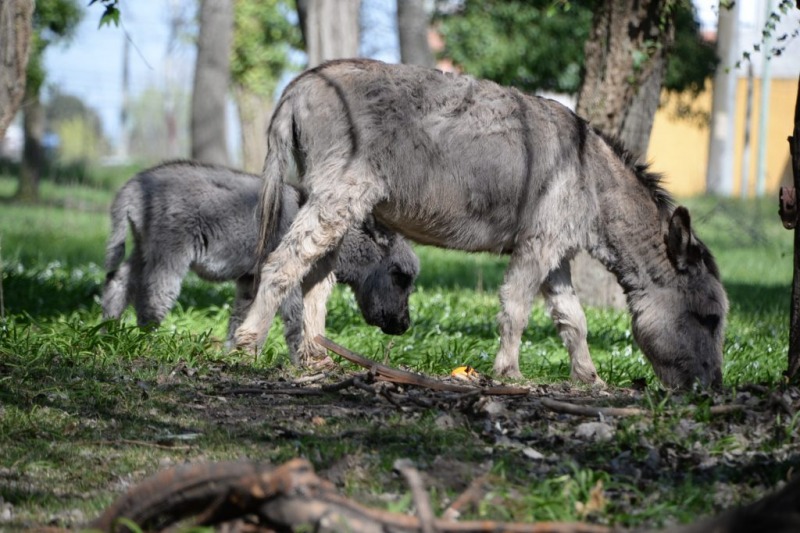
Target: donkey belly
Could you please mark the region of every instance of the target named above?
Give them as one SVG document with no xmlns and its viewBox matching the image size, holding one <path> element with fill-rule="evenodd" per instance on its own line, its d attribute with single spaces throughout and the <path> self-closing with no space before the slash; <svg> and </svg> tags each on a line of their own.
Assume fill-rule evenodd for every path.
<svg viewBox="0 0 800 533">
<path fill-rule="evenodd" d="M 410 209 L 388 202 L 384 202 L 375 207 L 374 214 L 380 223 L 418 243 L 472 252 L 482 251 L 496 253 L 509 253 L 513 247 L 513 243 L 516 233 L 516 221 L 507 213 L 476 213 L 453 206 L 431 211 L 430 206 L 418 206 Z"/>
</svg>

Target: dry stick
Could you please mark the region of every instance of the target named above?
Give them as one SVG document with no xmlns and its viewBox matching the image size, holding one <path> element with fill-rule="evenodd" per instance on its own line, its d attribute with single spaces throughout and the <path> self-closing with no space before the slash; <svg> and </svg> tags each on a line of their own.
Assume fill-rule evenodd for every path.
<svg viewBox="0 0 800 533">
<path fill-rule="evenodd" d="M 314 382 L 319 381 L 327 377 L 327 373 L 319 373 L 317 374 L 301 377 L 291 382 L 294 384 L 302 384 Z"/>
<path fill-rule="evenodd" d="M 593 417 L 602 416 L 607 417 L 644 416 L 652 414 L 652 412 L 644 409 L 632 407 L 628 408 L 604 407 L 579 405 L 543 397 L 540 401 L 543 406 L 555 412 L 580 416 L 588 416 Z M 745 406 L 740 404 L 713 405 L 708 409 L 712 415 L 718 415 L 727 414 L 743 410 Z M 692 409 L 697 409 L 693 405 Z"/>
<path fill-rule="evenodd" d="M 443 513 L 442 518 L 446 520 L 457 520 L 460 516 L 465 508 L 470 505 L 477 505 L 484 496 L 484 488 L 489 476 L 488 472 L 474 479 L 463 493 L 454 501 L 451 504 Z"/>
<path fill-rule="evenodd" d="M 435 533 L 436 530 L 434 524 L 435 516 L 432 509 L 429 498 L 420 474 L 409 459 L 399 459 L 394 462 L 393 468 L 401 473 L 404 477 L 410 489 L 420 522 L 420 525 L 423 533 Z"/>
<path fill-rule="evenodd" d="M 446 383 L 418 374 L 397 369 L 375 362 L 340 345 L 318 334 L 314 339 L 318 344 L 350 361 L 374 372 L 378 380 L 390 381 L 394 383 L 419 386 L 435 390 L 457 392 L 468 392 L 479 390 L 488 395 L 524 395 L 529 394 L 529 390 L 525 388 L 503 386 L 495 387 L 485 387 L 463 386 Z"/>
</svg>

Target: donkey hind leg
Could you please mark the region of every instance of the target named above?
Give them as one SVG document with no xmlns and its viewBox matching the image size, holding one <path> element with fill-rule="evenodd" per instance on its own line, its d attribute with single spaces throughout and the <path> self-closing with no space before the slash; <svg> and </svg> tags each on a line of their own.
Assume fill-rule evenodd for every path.
<svg viewBox="0 0 800 533">
<path fill-rule="evenodd" d="M 104 320 L 117 319 L 121 316 L 127 305 L 129 296 L 131 292 L 131 284 L 135 284 L 133 277 L 136 273 L 133 268 L 132 263 L 130 259 L 121 263 L 116 271 L 108 273 L 104 286 L 102 296 L 102 316 Z"/>
<path fill-rule="evenodd" d="M 183 278 L 187 275 L 190 264 L 190 254 L 179 253 L 172 261 L 162 259 L 155 261 L 150 257 L 145 261 L 140 282 L 135 295 L 135 304 L 138 326 L 143 327 L 151 327 L 159 325 L 175 303 L 179 295 Z"/>
<path fill-rule="evenodd" d="M 494 361 L 494 374 L 512 378 L 522 378 L 519 368 L 519 353 L 522 334 L 528 322 L 533 300 L 544 278 L 543 270 L 531 241 L 519 244 L 512 254 L 500 291 L 501 310 L 497 317 L 500 335 L 500 348 Z"/>
<path fill-rule="evenodd" d="M 316 194 L 312 191 L 310 198 L 300 211 L 278 246 L 268 257 L 261 271 L 261 282 L 253 304 L 245 320 L 234 335 L 237 347 L 256 353 L 257 346 L 266 335 L 279 305 L 292 287 L 298 284 L 318 261 L 337 245 L 350 227 L 361 223 L 383 194 L 383 188 L 371 178 L 371 174 L 351 168 L 345 172 L 323 170 L 319 176 L 323 189 Z M 356 161 L 349 166 L 359 166 Z M 307 183 L 314 183 L 310 176 Z"/>
<path fill-rule="evenodd" d="M 255 278 L 251 275 L 246 275 L 239 278 L 235 281 L 235 294 L 234 301 L 231 308 L 231 314 L 228 325 L 228 331 L 225 344 L 226 349 L 232 349 L 234 334 L 236 330 L 242 322 L 252 303 L 255 296 Z"/>
<path fill-rule="evenodd" d="M 603 381 L 598 376 L 589 352 L 587 341 L 587 325 L 584 312 L 572 285 L 569 260 L 564 259 L 558 268 L 550 272 L 542 286 L 541 291 L 546 303 L 549 313 L 570 356 L 571 366 L 571 380 L 602 385 Z"/>
</svg>

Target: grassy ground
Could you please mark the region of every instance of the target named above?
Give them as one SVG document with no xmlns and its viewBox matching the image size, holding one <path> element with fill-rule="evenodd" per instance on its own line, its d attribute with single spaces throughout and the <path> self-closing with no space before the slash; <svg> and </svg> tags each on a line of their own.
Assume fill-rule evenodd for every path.
<svg viewBox="0 0 800 533">
<path fill-rule="evenodd" d="M 698 233 L 717 256 L 732 305 L 725 347 L 725 394 L 713 398 L 701 393 L 672 398 L 659 389 L 648 365 L 632 341 L 627 313 L 587 309 L 592 355 L 610 389 L 599 392 L 568 384 L 568 356 L 539 302 L 523 339 L 521 365 L 535 395 L 638 405 L 652 411 L 652 416 L 606 421 L 613 438 L 581 437 L 577 429 L 585 421 L 547 412 L 534 399 L 469 402 L 437 395 L 427 399 L 427 409 L 408 401 L 398 406 L 360 391 L 310 398 L 276 396 L 267 392 L 276 384 L 291 384 L 298 371 L 287 367 L 280 327 L 273 328 L 264 353 L 257 361 L 222 349 L 232 291 L 230 284 L 210 285 L 190 276 L 177 306 L 157 332 L 138 331 L 129 313 L 121 324 L 101 325 L 98 300 L 104 274 L 100 267 L 108 224 L 105 210 L 113 195 L 111 189 L 44 185 L 45 208 L 4 204 L 0 210 L 0 245 L 4 316 L 0 324 L 0 529 L 52 523 L 73 526 L 93 516 L 125 487 L 165 466 L 185 461 L 244 457 L 277 462 L 302 454 L 346 493 L 373 505 L 403 510 L 410 506 L 404 485 L 390 471 L 395 457 L 410 457 L 429 475 L 435 507 L 442 508 L 483 470 L 491 473 L 491 489 L 472 516 L 518 520 L 585 519 L 624 526 L 656 526 L 685 521 L 761 495 L 800 464 L 796 389 L 783 388 L 791 274 L 791 234 L 781 228 L 774 199 L 754 203 L 707 198 L 689 201 Z M 337 342 L 373 358 L 429 374 L 444 375 L 457 365 L 469 364 L 488 374 L 498 344 L 494 317 L 499 309 L 496 293 L 506 260 L 486 255 L 473 256 L 421 247 L 422 272 L 412 302 L 413 328 L 400 338 L 390 338 L 363 324 L 351 293 L 338 287 L 329 305 L 328 335 Z M 720 401 L 749 402 L 747 412 L 723 417 L 709 415 L 708 404 Z M 604 495 L 603 506 L 588 512 L 584 504 L 593 490 Z M 0 178 L 0 197 L 12 194 L 14 180 Z M 643 391 L 630 388 L 643 377 L 650 385 Z M 235 393 L 256 388 L 264 394 Z"/>
</svg>

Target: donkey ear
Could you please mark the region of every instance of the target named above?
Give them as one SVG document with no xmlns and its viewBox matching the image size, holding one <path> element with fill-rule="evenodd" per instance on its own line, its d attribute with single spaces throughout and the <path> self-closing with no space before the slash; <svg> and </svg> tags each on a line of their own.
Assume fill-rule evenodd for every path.
<svg viewBox="0 0 800 533">
<path fill-rule="evenodd" d="M 381 247 L 387 248 L 391 245 L 390 233 L 381 225 L 377 222 L 372 214 L 368 214 L 362 225 L 363 231 Z"/>
<path fill-rule="evenodd" d="M 701 259 L 700 251 L 694 240 L 691 230 L 691 224 L 689 212 L 685 207 L 679 206 L 674 211 L 670 220 L 668 234 L 666 238 L 668 256 L 678 271 L 686 271 L 690 265 L 695 264 Z"/>
</svg>

